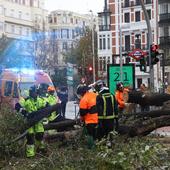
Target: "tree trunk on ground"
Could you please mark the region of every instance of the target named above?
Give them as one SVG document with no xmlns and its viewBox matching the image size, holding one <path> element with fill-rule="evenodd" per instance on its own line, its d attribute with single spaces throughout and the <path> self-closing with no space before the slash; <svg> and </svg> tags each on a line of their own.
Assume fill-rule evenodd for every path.
<svg viewBox="0 0 170 170">
<path fill-rule="evenodd" d="M 130 137 L 139 136 L 143 136 L 147 135 L 151 132 L 157 129 L 158 128 L 166 126 L 170 126 L 170 116 L 163 116 L 155 118 L 154 118 L 141 121 L 141 120 L 138 121 L 132 125 L 128 126 L 125 126 L 121 125 L 118 130 L 120 134 L 125 135 L 125 134 L 129 136 Z"/>
<path fill-rule="evenodd" d="M 70 127 L 72 127 L 78 122 L 76 120 L 66 119 L 67 120 L 62 120 L 64 121 L 50 123 L 44 126 L 45 128 L 45 130 L 53 129 L 57 129 L 57 131 L 62 131 L 63 129 L 63 131 Z"/>
<path fill-rule="evenodd" d="M 170 100 L 170 94 L 164 94 L 154 93 L 150 93 L 144 94 L 143 92 L 139 91 L 133 91 L 128 93 L 128 98 L 126 102 L 130 103 L 134 103 L 139 104 L 143 106 L 149 105 L 150 106 L 162 106 L 164 103 L 165 102 L 169 100 Z"/>
<path fill-rule="evenodd" d="M 26 120 L 26 123 L 25 124 L 27 128 L 28 128 L 34 125 L 38 122 L 44 118 L 49 116 L 53 111 L 59 112 L 60 108 L 60 104 L 55 104 L 57 105 L 50 106 L 34 112 L 30 113 L 29 114 Z"/>
<path fill-rule="evenodd" d="M 64 141 L 68 141 L 75 138 L 76 137 L 81 136 L 83 130 L 82 129 L 82 128 L 74 130 L 73 130 L 61 132 L 57 132 L 56 134 L 50 135 L 46 134 L 48 135 L 45 135 L 45 140 L 49 142 Z"/>
</svg>

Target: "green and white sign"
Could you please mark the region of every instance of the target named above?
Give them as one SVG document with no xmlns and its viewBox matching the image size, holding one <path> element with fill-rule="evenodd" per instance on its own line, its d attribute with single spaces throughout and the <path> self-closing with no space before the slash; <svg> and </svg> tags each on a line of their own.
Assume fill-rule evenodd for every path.
<svg viewBox="0 0 170 170">
<path fill-rule="evenodd" d="M 73 85 L 73 75 L 74 73 L 73 64 L 69 63 L 67 63 L 67 84 L 69 85 Z"/>
<path fill-rule="evenodd" d="M 116 84 L 119 82 L 121 82 L 120 67 L 120 65 L 118 64 L 110 64 L 112 65 L 108 65 L 108 69 L 106 70 L 108 70 L 107 75 L 108 73 L 108 87 L 109 87 L 111 92 L 114 94 L 116 89 Z M 122 83 L 123 81 L 125 88 L 126 86 L 130 87 L 135 88 L 135 66 L 132 64 L 124 64 L 122 68 Z"/>
</svg>

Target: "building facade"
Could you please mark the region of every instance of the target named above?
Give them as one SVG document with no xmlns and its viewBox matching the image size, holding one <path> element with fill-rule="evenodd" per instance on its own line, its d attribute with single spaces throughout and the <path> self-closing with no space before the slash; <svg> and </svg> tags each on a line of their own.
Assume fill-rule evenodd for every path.
<svg viewBox="0 0 170 170">
<path fill-rule="evenodd" d="M 98 77 L 104 78 L 106 77 L 107 65 L 107 64 L 112 63 L 112 39 L 111 22 L 111 13 L 108 5 L 108 1 L 106 0 L 104 2 L 104 8 L 103 12 L 98 13 L 99 21 L 99 29 L 97 33 L 98 41 Z"/>
<path fill-rule="evenodd" d="M 122 51 L 122 54 L 127 54 L 138 48 L 144 51 L 148 51 L 149 47 L 147 46 L 148 42 L 148 34 L 147 27 L 144 15 L 140 2 L 140 0 L 118 0 L 120 1 L 114 0 L 108 0 L 109 7 L 111 14 L 111 21 L 112 41 L 112 45 L 113 63 L 120 63 L 120 57 L 118 56 Z M 158 1 L 156 0 L 144 0 L 145 6 L 150 20 L 152 32 L 152 39 L 154 44 L 158 44 Z M 141 83 L 149 84 L 149 74 L 147 73 L 141 72 L 138 66 L 140 64 L 135 59 L 126 56 L 122 58 L 122 62 L 124 63 L 128 63 L 130 62 L 135 64 L 136 80 L 136 87 L 138 88 Z M 155 74 L 154 80 L 157 85 L 160 76 L 159 73 L 159 68 L 156 64 L 156 66 L 154 66 Z M 120 30 L 122 34 L 120 35 Z M 122 39 L 119 38 L 122 37 Z"/>
<path fill-rule="evenodd" d="M 32 56 L 31 57 L 34 63 L 33 66 L 36 62 L 35 61 L 35 55 L 36 57 L 40 54 L 39 45 L 40 40 L 42 42 L 39 37 L 43 34 L 44 36 L 44 33 L 48 32 L 48 11 L 44 9 L 44 0 L 1 0 L 0 3 L 0 36 L 1 50 L 0 48 L 1 55 L 6 47 L 10 50 L 9 51 L 5 50 L 6 52 L 7 53 L 3 54 L 5 58 L 10 57 L 14 57 L 19 55 L 18 53 L 24 55 L 25 59 L 27 55 L 28 56 Z M 19 52 L 14 56 L 10 52 L 11 50 L 17 51 Z"/>
<path fill-rule="evenodd" d="M 64 58 L 64 53 L 67 53 L 67 51 L 75 46 L 79 39 L 83 36 L 84 36 L 86 28 L 88 27 L 91 28 L 92 24 L 92 15 L 87 15 L 79 14 L 74 12 L 62 10 L 55 10 L 57 11 L 52 11 L 49 16 L 49 23 L 51 35 L 51 39 L 53 39 L 54 43 L 54 53 L 56 53 L 58 58 L 58 64 L 59 66 L 63 66 L 65 65 Z"/>
<path fill-rule="evenodd" d="M 165 62 L 164 60 L 165 68 L 165 81 L 166 85 L 170 84 L 170 1 L 168 0 L 158 0 L 159 4 L 159 44 L 161 49 L 163 50 L 164 56 Z"/>
<path fill-rule="evenodd" d="M 44 6 L 44 0 L 1 0 L 0 3 L 0 35 L 1 37 L 4 33 L 7 37 L 12 38 L 18 38 L 24 36 L 28 36 L 32 34 L 35 30 L 36 29 L 43 30 L 44 28 L 43 27 L 45 26 L 47 30 L 48 24 L 48 12 L 43 8 Z"/>
</svg>

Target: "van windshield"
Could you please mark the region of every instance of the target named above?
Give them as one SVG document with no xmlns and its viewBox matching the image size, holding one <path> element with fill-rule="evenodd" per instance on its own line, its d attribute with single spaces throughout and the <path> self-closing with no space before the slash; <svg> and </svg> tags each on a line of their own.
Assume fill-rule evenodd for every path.
<svg viewBox="0 0 170 170">
<path fill-rule="evenodd" d="M 25 98 L 27 98 L 29 95 L 29 90 L 31 86 L 35 85 L 35 83 L 33 82 L 20 82 L 19 85 L 20 95 Z M 47 84 L 47 87 L 53 85 L 52 83 L 44 83 Z M 57 94 L 55 91 L 54 95 L 57 96 Z"/>
<path fill-rule="evenodd" d="M 29 91 L 30 87 L 34 85 L 34 82 L 20 82 L 19 85 L 20 95 L 25 98 L 27 98 L 29 95 Z"/>
</svg>

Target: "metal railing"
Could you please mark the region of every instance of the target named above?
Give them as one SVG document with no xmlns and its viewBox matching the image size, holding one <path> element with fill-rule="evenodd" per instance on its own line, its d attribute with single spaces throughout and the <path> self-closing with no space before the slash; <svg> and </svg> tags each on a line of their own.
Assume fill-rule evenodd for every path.
<svg viewBox="0 0 170 170">
<path fill-rule="evenodd" d="M 163 20 L 165 20 L 170 19 L 170 13 L 166 13 L 158 15 L 160 16 L 160 21 Z"/>
<path fill-rule="evenodd" d="M 111 25 L 99 25 L 99 31 L 110 31 L 111 29 Z"/>
<path fill-rule="evenodd" d="M 165 45 L 163 44 L 168 45 L 170 44 L 170 36 L 166 36 L 162 37 L 159 37 L 160 41 L 160 45 Z"/>
</svg>

